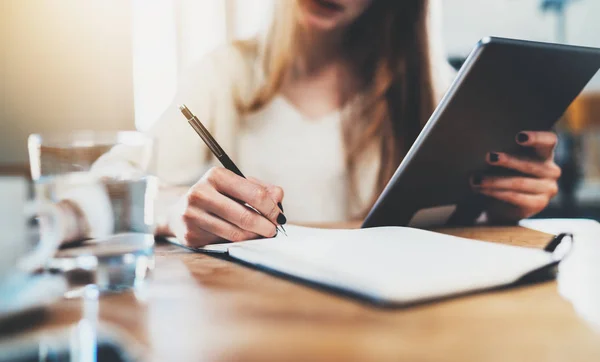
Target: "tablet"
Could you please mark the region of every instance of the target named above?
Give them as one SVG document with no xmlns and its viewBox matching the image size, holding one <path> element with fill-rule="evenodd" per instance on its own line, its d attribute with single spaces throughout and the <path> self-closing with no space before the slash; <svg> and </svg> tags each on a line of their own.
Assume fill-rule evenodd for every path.
<svg viewBox="0 0 600 362">
<path fill-rule="evenodd" d="M 488 152 L 498 151 L 513 154 L 523 154 L 526 150 L 515 142 L 516 133 L 524 130 L 537 131 L 549 131 L 600 68 L 600 49 L 489 37 L 481 40 L 470 54 L 453 83 L 410 149 L 364 221 L 362 227 L 387 226 L 403 226 L 426 227 L 449 225 L 468 225 L 481 215 L 486 198 L 471 191 L 470 178 L 475 173 L 506 172 L 487 164 L 485 160 Z"/>
</svg>

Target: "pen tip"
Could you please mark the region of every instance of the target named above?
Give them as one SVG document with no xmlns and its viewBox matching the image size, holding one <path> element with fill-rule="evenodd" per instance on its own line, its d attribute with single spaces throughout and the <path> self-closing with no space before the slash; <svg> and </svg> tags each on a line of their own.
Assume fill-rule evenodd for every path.
<svg viewBox="0 0 600 362">
<path fill-rule="evenodd" d="M 180 111 L 182 111 L 187 108 L 184 104 L 179 104 L 181 105 L 178 105 Z"/>
</svg>

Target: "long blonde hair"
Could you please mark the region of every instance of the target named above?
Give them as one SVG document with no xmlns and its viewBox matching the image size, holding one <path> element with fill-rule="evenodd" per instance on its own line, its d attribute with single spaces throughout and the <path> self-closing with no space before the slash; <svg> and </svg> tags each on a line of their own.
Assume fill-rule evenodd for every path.
<svg viewBox="0 0 600 362">
<path fill-rule="evenodd" d="M 432 112 L 434 107 L 427 23 L 428 0 L 374 0 L 367 10 L 350 26 L 345 35 L 344 46 L 348 58 L 359 79 L 360 102 L 353 102 L 351 110 L 342 121 L 345 150 L 345 157 L 352 201 L 357 201 L 356 174 L 357 162 L 366 148 L 374 142 L 379 142 L 380 164 L 374 192 L 375 198 L 381 192 Z M 296 55 L 301 50 L 296 46 L 299 27 L 297 12 L 297 1 L 275 1 L 276 9 L 270 27 L 256 46 L 264 77 L 249 101 L 239 104 L 240 112 L 245 113 L 256 112 L 266 105 L 277 95 Z M 249 42 L 237 42 L 238 46 L 248 50 Z"/>
</svg>

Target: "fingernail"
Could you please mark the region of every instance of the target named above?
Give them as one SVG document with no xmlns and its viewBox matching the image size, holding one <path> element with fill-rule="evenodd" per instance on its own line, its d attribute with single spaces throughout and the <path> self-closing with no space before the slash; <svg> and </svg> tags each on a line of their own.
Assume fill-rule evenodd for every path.
<svg viewBox="0 0 600 362">
<path fill-rule="evenodd" d="M 284 214 L 280 213 L 278 217 L 277 218 L 277 223 L 280 225 L 284 225 L 287 221 L 287 219 Z"/>
<path fill-rule="evenodd" d="M 494 163 L 499 161 L 499 157 L 498 153 L 495 153 L 493 152 L 489 154 L 489 161 L 493 163 Z"/>
<path fill-rule="evenodd" d="M 517 134 L 517 142 L 520 143 L 524 143 L 528 141 L 529 140 L 529 136 L 525 133 L 523 132 L 521 132 Z"/>
<path fill-rule="evenodd" d="M 284 210 L 281 202 L 278 202 L 277 204 L 281 211 L 284 212 Z"/>
<path fill-rule="evenodd" d="M 482 181 L 482 176 L 478 175 L 474 175 L 472 178 L 472 183 L 477 186 L 481 185 Z"/>
</svg>

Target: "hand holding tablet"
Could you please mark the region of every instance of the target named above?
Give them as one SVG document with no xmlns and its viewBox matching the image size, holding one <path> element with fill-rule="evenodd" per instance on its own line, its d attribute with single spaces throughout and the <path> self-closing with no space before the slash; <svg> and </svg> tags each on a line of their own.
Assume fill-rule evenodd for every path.
<svg viewBox="0 0 600 362">
<path fill-rule="evenodd" d="M 509 222 L 533 216 L 543 210 L 558 192 L 558 180 L 561 174 L 560 168 L 554 161 L 554 150 L 558 140 L 555 132 L 541 131 L 523 131 L 516 135 L 515 142 L 524 148 L 531 150 L 534 156 L 527 158 L 499 152 L 489 152 L 486 159 L 490 165 L 513 170 L 522 174 L 508 176 L 476 174 L 471 179 L 474 191 L 491 198 L 486 205 L 487 219 L 493 222 Z"/>
<path fill-rule="evenodd" d="M 404 158 L 397 170 L 364 221 L 363 227 L 404 225 L 420 227 L 473 223 L 484 209 L 491 212 L 490 216 L 503 220 L 515 220 L 538 212 L 556 192 L 556 182 L 561 172 L 552 160 L 556 138 L 551 132 L 552 128 L 580 92 L 600 68 L 600 49 L 497 38 L 484 38 L 473 50 L 450 88 Z"/>
</svg>

